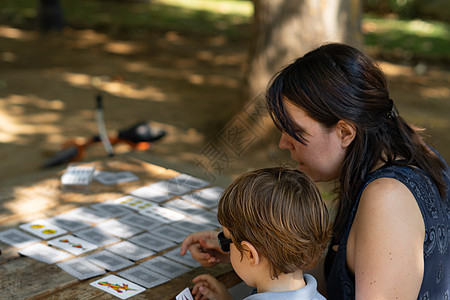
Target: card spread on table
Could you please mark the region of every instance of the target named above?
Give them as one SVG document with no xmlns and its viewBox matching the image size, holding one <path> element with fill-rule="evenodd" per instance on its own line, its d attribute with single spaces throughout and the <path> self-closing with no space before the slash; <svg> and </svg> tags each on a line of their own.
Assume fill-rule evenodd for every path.
<svg viewBox="0 0 450 300">
<path fill-rule="evenodd" d="M 177 211 L 183 213 L 187 215 L 194 215 L 203 213 L 207 210 L 196 205 L 191 202 L 186 201 L 182 199 L 178 198 L 167 202 L 163 204 L 163 206 Z"/>
<path fill-rule="evenodd" d="M 189 251 L 183 256 L 180 255 L 180 247 L 178 247 L 165 253 L 162 255 L 164 256 L 171 259 L 183 264 L 194 268 L 202 266 L 199 262 L 194 259 Z"/>
<path fill-rule="evenodd" d="M 115 237 L 110 234 L 106 233 L 102 230 L 98 228 L 94 227 L 93 227 L 80 231 L 76 232 L 73 234 L 92 243 L 98 246 L 105 246 L 120 241 L 120 239 Z"/>
<path fill-rule="evenodd" d="M 82 280 L 94 277 L 106 273 L 104 269 L 99 267 L 95 265 L 89 261 L 84 257 L 80 257 L 70 260 L 58 263 L 57 264 L 60 268 L 72 275 L 76 277 L 77 279 Z"/>
<path fill-rule="evenodd" d="M 82 166 L 70 165 L 65 172 L 61 177 L 61 183 L 64 185 L 87 185 L 91 182 L 95 169 L 94 167 L 86 166 Z"/>
<path fill-rule="evenodd" d="M 145 186 L 132 191 L 130 194 L 134 196 L 152 201 L 158 203 L 162 202 L 169 199 L 173 197 L 174 196 L 170 194 L 166 191 L 162 190 L 149 186 Z"/>
<path fill-rule="evenodd" d="M 187 216 L 179 212 L 177 212 L 171 209 L 159 206 L 153 206 L 139 212 L 142 214 L 151 217 L 155 218 L 165 223 L 168 223 L 181 220 L 185 218 Z"/>
<path fill-rule="evenodd" d="M 50 222 L 67 230 L 74 232 L 91 226 L 92 225 L 88 223 L 80 220 L 75 219 L 72 215 L 65 213 L 64 213 L 48 219 Z"/>
<path fill-rule="evenodd" d="M 53 224 L 46 220 L 37 220 L 35 221 L 20 225 L 19 227 L 24 230 L 29 232 L 43 239 L 48 239 L 61 235 L 65 234 L 68 232 L 66 230 L 60 227 Z"/>
<path fill-rule="evenodd" d="M 152 230 L 152 234 L 160 236 L 162 238 L 172 241 L 176 243 L 180 243 L 185 239 L 188 234 L 189 236 L 189 232 L 175 228 L 167 224 L 160 227 L 158 227 Z"/>
<path fill-rule="evenodd" d="M 136 197 L 129 195 L 127 195 L 111 201 L 112 203 L 119 204 L 132 209 L 136 211 L 141 211 L 156 205 L 155 203 Z"/>
<path fill-rule="evenodd" d="M 20 250 L 19 254 L 50 264 L 72 257 L 69 253 L 44 245 L 40 243 L 37 243 L 25 248 Z"/>
<path fill-rule="evenodd" d="M 94 173 L 93 178 L 94 179 L 105 185 L 110 185 L 122 183 L 127 182 L 135 181 L 139 179 L 136 175 L 131 172 L 127 171 L 117 172 L 112 172 L 96 170 Z"/>
<path fill-rule="evenodd" d="M 136 266 L 117 273 L 121 276 L 127 279 L 147 288 L 151 288 L 155 286 L 159 285 L 168 281 L 170 281 L 170 278 L 154 272 L 146 268 L 140 266 Z"/>
<path fill-rule="evenodd" d="M 183 291 L 178 294 L 175 298 L 175 300 L 194 300 L 194 299 L 189 289 L 190 288 L 185 288 Z"/>
<path fill-rule="evenodd" d="M 140 228 L 148 231 L 161 225 L 165 223 L 155 218 L 149 216 L 145 216 L 141 214 L 130 214 L 120 218 L 119 221 L 122 222 L 126 223 L 132 226 Z"/>
<path fill-rule="evenodd" d="M 86 259 L 99 266 L 107 270 L 111 271 L 115 271 L 134 265 L 134 262 L 131 261 L 113 253 L 105 250 L 103 250 L 87 256 L 86 255 Z"/>
<path fill-rule="evenodd" d="M 141 263 L 140 266 L 144 267 L 166 276 L 170 278 L 175 278 L 191 270 L 192 269 L 188 267 L 176 262 L 162 256 L 157 257 L 153 258 Z"/>
<path fill-rule="evenodd" d="M 142 292 L 145 291 L 145 288 L 134 283 L 128 280 L 122 278 L 115 275 L 109 275 L 105 277 L 90 283 L 91 286 L 98 288 L 109 293 L 110 294 L 115 296 L 121 299 L 126 299 Z"/>
<path fill-rule="evenodd" d="M 191 219 L 192 218 L 187 218 L 180 221 L 177 221 L 169 224 L 172 226 L 188 232 L 191 233 L 208 230 L 213 230 L 217 228 L 217 227 L 218 226 L 207 223 L 202 223 L 197 220 Z"/>
<path fill-rule="evenodd" d="M 132 226 L 115 219 L 112 219 L 100 224 L 94 227 L 98 228 L 104 232 L 125 239 L 142 232 L 144 230 L 143 229 L 135 227 Z"/>
<path fill-rule="evenodd" d="M 139 235 L 133 237 L 129 239 L 129 241 L 144 247 L 158 252 L 167 249 L 176 245 L 176 243 L 167 240 L 158 236 L 156 236 L 147 232 L 146 232 Z"/>
<path fill-rule="evenodd" d="M 209 208 L 213 208 L 218 206 L 219 199 L 222 194 L 224 190 L 225 189 L 223 189 L 219 187 L 211 187 L 209 188 L 204 189 L 188 194 L 184 195 L 180 198 L 182 198 L 195 204 L 204 207 Z"/>
<path fill-rule="evenodd" d="M 103 222 L 110 218 L 111 217 L 101 211 L 93 209 L 86 207 L 80 207 L 75 209 L 74 209 L 66 213 L 69 216 L 75 219 L 95 224 Z"/>
<path fill-rule="evenodd" d="M 16 228 L 12 228 L 7 230 L 0 232 L 0 241 L 13 246 L 17 248 L 22 248 L 38 242 L 42 240 L 34 236 L 25 233 Z"/>
<path fill-rule="evenodd" d="M 113 252 L 119 255 L 132 260 L 135 261 L 148 257 L 155 254 L 155 252 L 146 248 L 137 245 L 127 241 L 123 241 L 121 242 L 113 245 L 106 248 L 106 250 Z"/>
<path fill-rule="evenodd" d="M 187 174 L 180 174 L 180 175 L 173 177 L 170 181 L 193 188 L 194 189 L 198 189 L 209 185 L 210 183 L 209 182 L 192 176 Z"/>
<path fill-rule="evenodd" d="M 49 244 L 69 252 L 75 255 L 80 255 L 80 254 L 94 250 L 98 248 L 96 245 L 72 235 L 65 235 L 48 241 Z"/>
<path fill-rule="evenodd" d="M 91 204 L 91 208 L 103 212 L 103 214 L 107 215 L 112 218 L 116 217 L 120 217 L 131 213 L 132 211 L 121 205 L 109 203 L 97 203 L 92 205 Z"/>
</svg>

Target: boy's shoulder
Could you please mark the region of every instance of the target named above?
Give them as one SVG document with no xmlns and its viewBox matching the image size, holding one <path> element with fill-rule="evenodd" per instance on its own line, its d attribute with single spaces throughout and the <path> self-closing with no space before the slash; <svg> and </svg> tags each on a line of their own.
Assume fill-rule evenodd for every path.
<svg viewBox="0 0 450 300">
<path fill-rule="evenodd" d="M 250 295 L 243 300 L 274 300 L 285 299 L 308 300 L 326 300 L 326 298 L 321 295 L 317 290 L 317 281 L 313 276 L 308 274 L 304 274 L 304 278 L 306 283 L 306 286 L 297 290 L 285 292 L 269 292 Z"/>
</svg>

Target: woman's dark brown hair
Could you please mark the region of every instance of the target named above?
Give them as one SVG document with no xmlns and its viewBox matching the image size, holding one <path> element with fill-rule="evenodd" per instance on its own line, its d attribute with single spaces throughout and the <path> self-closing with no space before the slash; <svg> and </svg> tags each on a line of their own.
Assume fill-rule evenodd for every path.
<svg viewBox="0 0 450 300">
<path fill-rule="evenodd" d="M 373 60 L 352 46 L 334 43 L 324 45 L 308 53 L 283 69 L 275 75 L 267 92 L 267 106 L 273 120 L 279 129 L 307 146 L 307 141 L 295 129 L 295 124 L 287 112 L 284 103 L 288 101 L 306 112 L 308 116 L 320 123 L 326 128 L 331 129 L 342 119 L 355 127 L 356 137 L 348 149 L 339 176 L 339 184 L 337 188 L 337 215 L 334 225 L 336 238 L 340 236 L 366 176 L 381 162 L 387 165 L 413 166 L 424 170 L 433 180 L 441 195 L 445 195 L 445 185 L 443 177 L 444 164 L 439 158 L 423 141 L 418 133 L 418 129 L 407 124 L 396 112 L 391 99 L 384 74 Z"/>
</svg>

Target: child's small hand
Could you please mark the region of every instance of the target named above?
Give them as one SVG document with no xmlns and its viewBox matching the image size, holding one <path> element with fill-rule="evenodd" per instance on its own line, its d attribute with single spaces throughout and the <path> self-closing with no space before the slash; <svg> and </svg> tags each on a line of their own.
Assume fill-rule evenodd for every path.
<svg viewBox="0 0 450 300">
<path fill-rule="evenodd" d="M 192 292 L 195 296 L 195 300 L 207 300 L 205 299 L 214 300 L 231 300 L 233 299 L 227 288 L 215 278 L 208 274 L 203 274 L 194 278 L 193 281 L 195 284 L 193 288 Z"/>
</svg>

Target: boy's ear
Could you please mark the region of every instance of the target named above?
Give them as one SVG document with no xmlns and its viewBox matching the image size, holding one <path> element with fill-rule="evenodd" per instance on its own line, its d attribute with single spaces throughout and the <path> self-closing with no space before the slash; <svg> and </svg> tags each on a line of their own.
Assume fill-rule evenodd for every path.
<svg viewBox="0 0 450 300">
<path fill-rule="evenodd" d="M 254 246 L 251 243 L 247 241 L 243 241 L 242 240 L 241 245 L 245 251 L 245 256 L 246 254 L 249 261 L 249 263 L 253 266 L 255 266 L 259 264 L 261 258 L 258 252 Z"/>
<path fill-rule="evenodd" d="M 341 141 L 341 146 L 344 148 L 348 147 L 355 138 L 356 136 L 356 130 L 353 124 L 350 123 L 342 120 L 341 121 L 340 119 L 336 125 L 337 134 L 338 134 Z"/>
</svg>

